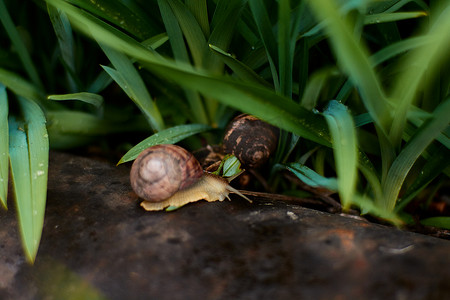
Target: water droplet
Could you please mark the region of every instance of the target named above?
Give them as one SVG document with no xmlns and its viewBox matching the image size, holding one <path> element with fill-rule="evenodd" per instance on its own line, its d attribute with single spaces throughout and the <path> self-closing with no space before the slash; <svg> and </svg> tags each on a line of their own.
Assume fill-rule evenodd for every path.
<svg viewBox="0 0 450 300">
<path fill-rule="evenodd" d="M 36 172 L 37 176 L 41 176 L 45 174 L 45 172 L 41 170 L 40 170 Z"/>
<path fill-rule="evenodd" d="M 312 111 L 313 113 L 317 114 L 321 113 L 315 108 L 313 108 Z"/>
</svg>

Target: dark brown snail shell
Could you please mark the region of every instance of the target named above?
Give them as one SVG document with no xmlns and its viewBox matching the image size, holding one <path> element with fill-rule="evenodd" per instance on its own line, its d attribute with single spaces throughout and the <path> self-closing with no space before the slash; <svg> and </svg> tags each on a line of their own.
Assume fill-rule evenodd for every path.
<svg viewBox="0 0 450 300">
<path fill-rule="evenodd" d="M 166 199 L 170 197 L 178 191 L 186 188 L 198 181 L 203 175 L 202 167 L 192 154 L 183 148 L 175 145 L 167 144 L 163 144 L 150 147 L 140 153 L 140 154 L 133 163 L 130 174 L 130 181 L 133 189 L 138 196 L 148 201 L 158 202 Z"/>
<path fill-rule="evenodd" d="M 227 127 L 224 135 L 223 142 L 224 152 L 235 155 L 241 162 L 244 166 L 252 168 L 257 168 L 263 165 L 275 151 L 277 146 L 279 134 L 279 129 L 253 116 L 246 114 L 241 114 L 233 119 Z"/>
</svg>

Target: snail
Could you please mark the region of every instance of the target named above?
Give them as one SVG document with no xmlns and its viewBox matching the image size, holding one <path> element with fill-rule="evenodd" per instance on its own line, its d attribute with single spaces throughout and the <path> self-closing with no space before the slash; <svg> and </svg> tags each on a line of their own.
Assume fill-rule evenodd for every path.
<svg viewBox="0 0 450 300">
<path fill-rule="evenodd" d="M 279 129 L 253 116 L 246 114 L 241 114 L 233 119 L 227 127 L 224 135 L 223 142 L 224 152 L 232 154 L 236 156 L 244 166 L 251 168 L 257 168 L 262 166 L 269 158 L 276 149 L 279 135 Z"/>
<path fill-rule="evenodd" d="M 130 181 L 133 189 L 138 196 L 145 200 L 140 204 L 146 211 L 157 211 L 172 206 L 180 207 L 185 204 L 198 201 L 203 199 L 209 202 L 218 201 L 222 201 L 227 197 L 230 201 L 229 194 L 231 192 L 236 193 L 250 202 L 250 200 L 237 190 L 230 186 L 228 183 L 238 175 L 229 178 L 225 178 L 203 171 L 201 165 L 191 153 L 179 146 L 168 144 L 163 144 L 150 147 L 141 152 L 134 162 L 131 169 L 130 176 Z"/>
</svg>

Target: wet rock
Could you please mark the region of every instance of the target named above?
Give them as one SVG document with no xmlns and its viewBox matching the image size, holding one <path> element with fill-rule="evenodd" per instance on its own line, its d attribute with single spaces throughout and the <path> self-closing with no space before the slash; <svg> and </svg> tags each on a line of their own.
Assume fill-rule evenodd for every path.
<svg viewBox="0 0 450 300">
<path fill-rule="evenodd" d="M 231 201 L 209 203 L 202 201 L 188 205 L 174 212 L 146 212 L 139 207 L 139 201 L 131 189 L 128 180 L 129 165 L 116 167 L 110 164 L 55 152 L 51 154 L 47 207 L 41 245 L 34 266 L 27 264 L 22 254 L 13 205 L 9 203 L 10 211 L 0 211 L 0 299 L 66 299 L 77 296 L 88 299 L 323 299 L 450 299 L 450 242 L 445 240 L 309 209 L 288 203 L 255 200 L 253 204 L 234 196 Z"/>
</svg>

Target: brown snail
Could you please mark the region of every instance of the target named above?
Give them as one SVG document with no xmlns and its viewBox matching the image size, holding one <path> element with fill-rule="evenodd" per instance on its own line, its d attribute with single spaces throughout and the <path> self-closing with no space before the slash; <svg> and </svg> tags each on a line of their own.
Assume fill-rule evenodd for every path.
<svg viewBox="0 0 450 300">
<path fill-rule="evenodd" d="M 131 169 L 130 176 L 131 185 L 136 194 L 145 201 L 140 204 L 145 210 L 152 211 L 161 210 L 170 206 L 174 206 L 179 207 L 188 203 L 198 201 L 203 199 L 210 202 L 215 201 L 222 201 L 226 198 L 230 199 L 228 194 L 232 192 L 237 194 L 251 202 L 248 198 L 243 195 L 237 190 L 231 187 L 229 183 L 234 177 L 228 179 L 209 173 L 203 171 L 200 164 L 194 156 L 183 148 L 175 145 L 167 144 L 163 144 L 150 147 L 140 153 L 134 162 Z"/>
<path fill-rule="evenodd" d="M 235 155 L 243 165 L 252 168 L 257 168 L 261 166 L 266 162 L 276 149 L 279 135 L 279 129 L 253 116 L 246 114 L 241 114 L 233 119 L 227 127 L 224 135 L 223 142 L 224 152 Z"/>
</svg>

